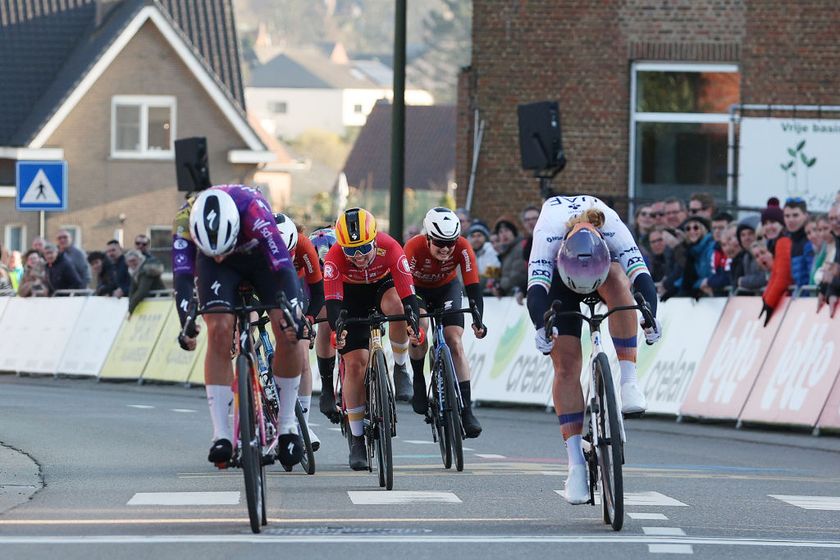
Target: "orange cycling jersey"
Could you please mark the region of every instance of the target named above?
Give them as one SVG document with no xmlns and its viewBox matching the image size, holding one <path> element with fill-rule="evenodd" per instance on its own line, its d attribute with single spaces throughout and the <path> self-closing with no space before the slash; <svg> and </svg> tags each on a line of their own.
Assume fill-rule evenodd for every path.
<svg viewBox="0 0 840 560">
<path fill-rule="evenodd" d="M 441 261 L 431 255 L 429 243 L 424 235 L 417 235 L 408 241 L 405 246 L 405 254 L 408 259 L 415 285 L 420 288 L 436 288 L 446 285 L 456 277 L 456 268 L 460 265 L 464 286 L 468 286 L 479 282 L 479 278 L 474 251 L 467 240 L 462 237 L 458 238 L 449 259 Z"/>
<path fill-rule="evenodd" d="M 294 266 L 297 271 L 300 278 L 304 278 L 307 284 L 314 284 L 321 281 L 323 278 L 317 251 L 308 237 L 300 235 L 295 249 L 292 253 Z"/>
<path fill-rule="evenodd" d="M 325 257 L 323 273 L 325 282 L 325 295 L 327 300 L 344 300 L 344 283 L 353 284 L 373 284 L 391 275 L 396 289 L 400 298 L 405 298 L 414 294 L 414 286 L 409 265 L 402 248 L 398 242 L 388 235 L 380 232 L 376 234 L 375 240 L 376 246 L 375 250 L 376 255 L 370 265 L 364 268 L 359 268 L 352 264 L 345 256 L 341 246 L 337 244 L 333 245 Z"/>
</svg>

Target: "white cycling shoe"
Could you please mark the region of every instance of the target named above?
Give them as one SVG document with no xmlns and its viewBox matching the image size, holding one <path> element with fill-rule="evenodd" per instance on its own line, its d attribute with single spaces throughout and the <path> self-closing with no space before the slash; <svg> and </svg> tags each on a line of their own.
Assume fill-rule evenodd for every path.
<svg viewBox="0 0 840 560">
<path fill-rule="evenodd" d="M 621 388 L 622 414 L 636 414 L 645 413 L 647 406 L 646 398 L 636 382 L 629 382 L 622 385 Z"/>
<path fill-rule="evenodd" d="M 320 447 L 320 440 L 313 430 L 310 428 L 308 428 L 309 435 L 311 444 L 313 451 L 318 451 Z"/>
<path fill-rule="evenodd" d="M 580 465 L 570 465 L 568 476 L 565 482 L 564 497 L 566 501 L 573 505 L 577 505 L 587 503 L 590 498 L 590 493 L 587 478 L 588 469 L 586 464 Z"/>
</svg>

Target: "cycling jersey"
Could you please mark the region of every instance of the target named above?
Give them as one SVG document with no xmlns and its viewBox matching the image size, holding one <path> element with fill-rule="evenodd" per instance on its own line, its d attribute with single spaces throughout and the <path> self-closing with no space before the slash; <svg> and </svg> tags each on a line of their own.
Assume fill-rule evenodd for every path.
<svg viewBox="0 0 840 560">
<path fill-rule="evenodd" d="M 456 278 L 456 268 L 460 267 L 464 285 L 467 286 L 478 283 L 479 279 L 475 255 L 468 241 L 463 237 L 458 237 L 450 258 L 442 261 L 432 256 L 426 236 L 418 235 L 408 241 L 405 246 L 405 253 L 409 263 L 415 285 L 419 288 L 437 288 L 447 284 Z"/>
<path fill-rule="evenodd" d="M 386 234 L 379 232 L 375 238 L 376 246 L 375 250 L 376 255 L 370 265 L 365 268 L 359 268 L 354 265 L 346 258 L 340 245 L 334 245 L 326 255 L 324 265 L 325 293 L 327 301 L 344 299 L 344 284 L 373 284 L 390 274 L 393 279 L 395 287 L 401 300 L 414 294 L 414 288 L 410 267 L 402 248 L 393 238 Z"/>
<path fill-rule="evenodd" d="M 323 277 L 316 249 L 310 240 L 304 236 L 299 236 L 298 242 L 292 253 L 294 265 L 300 279 L 308 285 L 308 293 L 306 298 L 307 306 L 305 313 L 311 317 L 316 317 L 324 303 Z"/>
</svg>

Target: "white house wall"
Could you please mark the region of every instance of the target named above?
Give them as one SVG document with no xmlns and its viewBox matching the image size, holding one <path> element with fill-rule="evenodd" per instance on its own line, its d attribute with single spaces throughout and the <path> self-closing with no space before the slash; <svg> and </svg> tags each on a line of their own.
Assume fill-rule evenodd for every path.
<svg viewBox="0 0 840 560">
<path fill-rule="evenodd" d="M 267 132 L 283 139 L 293 139 L 308 129 L 319 129 L 341 134 L 345 133 L 342 121 L 342 90 L 293 88 L 246 88 L 245 94 L 248 110 L 258 117 L 260 123 Z M 288 111 L 284 114 L 273 113 L 270 109 L 270 103 L 286 102 Z"/>
</svg>

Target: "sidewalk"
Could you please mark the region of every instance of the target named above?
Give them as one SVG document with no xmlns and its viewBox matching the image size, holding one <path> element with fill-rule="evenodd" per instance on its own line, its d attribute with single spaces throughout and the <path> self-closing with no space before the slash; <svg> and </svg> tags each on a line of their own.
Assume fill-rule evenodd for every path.
<svg viewBox="0 0 840 560">
<path fill-rule="evenodd" d="M 0 443 L 0 515 L 12 508 L 26 501 L 44 485 L 41 478 L 38 465 L 27 455 Z"/>
</svg>

